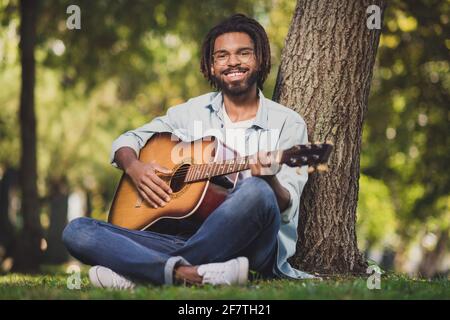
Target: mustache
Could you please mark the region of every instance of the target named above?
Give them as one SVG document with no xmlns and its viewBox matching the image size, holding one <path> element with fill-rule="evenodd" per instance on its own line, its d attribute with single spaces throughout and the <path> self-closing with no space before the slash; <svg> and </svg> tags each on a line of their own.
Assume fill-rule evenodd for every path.
<svg viewBox="0 0 450 320">
<path fill-rule="evenodd" d="M 232 68 L 229 68 L 223 71 L 222 74 L 226 74 L 234 72 L 245 72 L 249 70 L 248 68 L 236 67 Z"/>
</svg>

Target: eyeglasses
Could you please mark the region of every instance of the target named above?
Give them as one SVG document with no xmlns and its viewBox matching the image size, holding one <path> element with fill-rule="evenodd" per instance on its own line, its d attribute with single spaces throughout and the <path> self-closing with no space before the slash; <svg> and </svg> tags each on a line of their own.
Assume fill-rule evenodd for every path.
<svg viewBox="0 0 450 320">
<path fill-rule="evenodd" d="M 212 55 L 213 59 L 213 62 L 221 66 L 227 65 L 228 62 L 232 54 L 223 50 Z M 238 60 L 242 63 L 248 63 L 250 60 L 254 55 L 254 50 L 250 49 L 246 49 L 240 51 L 235 54 Z"/>
</svg>

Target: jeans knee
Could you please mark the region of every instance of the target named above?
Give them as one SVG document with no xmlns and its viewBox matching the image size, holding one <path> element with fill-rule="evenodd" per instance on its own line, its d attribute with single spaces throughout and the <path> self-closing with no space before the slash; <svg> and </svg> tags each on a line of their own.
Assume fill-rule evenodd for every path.
<svg viewBox="0 0 450 320">
<path fill-rule="evenodd" d="M 271 206 L 275 203 L 276 205 L 276 197 L 274 192 L 268 182 L 261 178 L 255 177 L 250 177 L 243 180 L 242 185 L 240 191 L 244 193 L 246 198 L 249 201 L 267 206 Z"/>
<path fill-rule="evenodd" d="M 69 223 L 67 225 L 64 229 L 62 235 L 62 240 L 64 244 L 69 251 L 77 251 L 88 244 L 90 237 L 89 235 L 91 227 L 94 225 L 94 220 L 89 218 L 84 217 L 80 217 L 73 220 Z"/>
<path fill-rule="evenodd" d="M 276 197 L 274 192 L 270 185 L 264 180 L 258 177 L 250 177 L 243 180 L 238 192 L 241 192 L 242 200 L 247 208 L 258 208 L 258 210 L 247 210 L 245 211 L 254 218 L 255 213 L 261 221 L 261 219 L 265 222 L 271 222 L 279 220 L 280 213 L 279 210 Z"/>
</svg>

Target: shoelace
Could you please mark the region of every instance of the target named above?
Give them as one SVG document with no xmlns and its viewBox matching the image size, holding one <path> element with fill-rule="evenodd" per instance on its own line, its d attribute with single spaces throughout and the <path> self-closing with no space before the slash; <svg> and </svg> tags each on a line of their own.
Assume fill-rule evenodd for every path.
<svg viewBox="0 0 450 320">
<path fill-rule="evenodd" d="M 116 275 L 113 274 L 112 277 L 113 286 L 116 288 L 121 289 L 126 289 L 133 288 L 133 287 L 132 283 L 128 280 L 120 276 Z"/>
<path fill-rule="evenodd" d="M 210 270 L 206 272 L 205 273 L 204 278 L 204 282 L 214 280 L 216 281 L 212 281 L 212 284 L 223 283 L 230 285 L 231 283 L 225 277 L 225 270 Z"/>
</svg>

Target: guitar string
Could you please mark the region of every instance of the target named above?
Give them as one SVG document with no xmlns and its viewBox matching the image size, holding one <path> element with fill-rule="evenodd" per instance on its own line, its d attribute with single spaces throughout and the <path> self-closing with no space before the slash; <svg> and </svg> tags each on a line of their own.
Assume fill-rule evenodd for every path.
<svg viewBox="0 0 450 320">
<path fill-rule="evenodd" d="M 189 167 L 178 170 L 177 170 L 173 176 L 170 177 L 174 178 L 178 178 L 181 177 L 186 176 L 188 171 L 190 170 L 192 166 L 201 166 L 205 165 L 212 166 L 219 165 L 223 166 L 230 165 L 236 166 L 235 165 L 241 166 L 239 165 L 247 165 L 248 158 L 247 157 L 244 157 L 240 158 L 235 158 L 233 162 L 229 162 L 217 163 L 197 164 L 189 165 Z M 234 170 L 237 168 L 232 168 L 234 169 L 230 172 L 227 173 L 232 173 L 238 171 L 242 171 L 246 169 L 244 169 Z M 239 164 L 239 160 L 243 161 L 240 159 L 245 159 L 245 162 Z M 198 169 L 203 171 L 203 168 Z M 222 174 L 221 175 L 227 174 L 226 172 Z M 205 177 L 203 178 L 207 178 L 209 177 Z"/>
<path fill-rule="evenodd" d="M 175 172 L 175 174 L 171 177 L 181 177 L 190 170 L 191 166 L 188 167 L 190 168 L 182 169 L 181 169 Z M 224 163 L 224 165 L 237 165 L 234 163 Z M 212 165 L 210 164 L 196 164 L 199 165 Z M 240 163 L 242 164 L 236 164 L 238 165 L 242 165 L 247 163 Z M 228 173 L 224 173 L 222 174 L 226 174 Z M 233 170 L 231 171 L 234 171 L 234 167 Z M 240 171 L 242 170 L 237 170 Z M 228 172 L 231 173 L 233 172 Z M 202 170 L 201 168 L 200 170 Z"/>
</svg>

